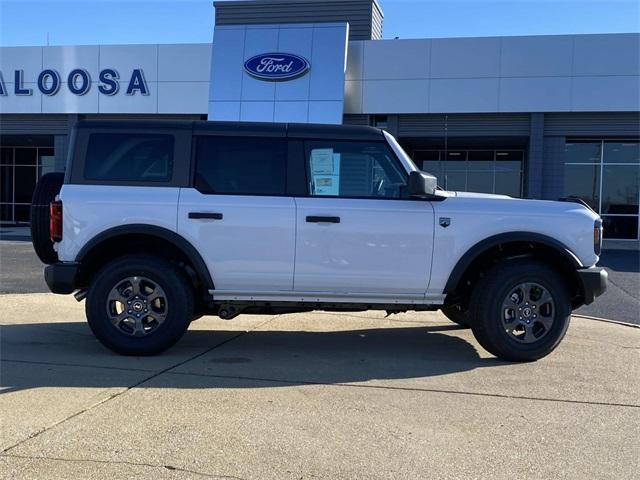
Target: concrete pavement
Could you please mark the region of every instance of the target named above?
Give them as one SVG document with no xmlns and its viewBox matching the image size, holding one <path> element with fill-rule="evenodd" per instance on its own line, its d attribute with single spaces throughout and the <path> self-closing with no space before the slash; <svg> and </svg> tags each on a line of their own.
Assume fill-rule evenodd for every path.
<svg viewBox="0 0 640 480">
<path fill-rule="evenodd" d="M 634 478 L 640 468 L 640 361 L 640 329 L 575 318 L 565 340 L 554 354 L 534 364 L 510 364 L 496 360 L 479 347 L 468 330 L 458 329 L 437 313 L 403 314 L 386 317 L 381 313 L 242 316 L 228 323 L 208 316 L 194 323 L 182 342 L 162 356 L 146 358 L 116 356 L 99 345 L 85 324 L 83 306 L 71 298 L 42 294 L 2 296 L 0 351 L 2 362 L 0 370 L 0 478 L 241 478 L 245 479 L 330 478 Z"/>
</svg>

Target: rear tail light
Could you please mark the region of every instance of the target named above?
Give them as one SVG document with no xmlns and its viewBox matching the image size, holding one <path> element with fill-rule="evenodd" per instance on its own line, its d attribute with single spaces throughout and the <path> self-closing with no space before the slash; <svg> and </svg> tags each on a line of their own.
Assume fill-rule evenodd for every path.
<svg viewBox="0 0 640 480">
<path fill-rule="evenodd" d="M 594 250 L 595 254 L 599 256 L 601 253 L 603 233 L 602 220 L 603 219 L 599 218 L 594 223 L 593 237 L 594 245 Z"/>
<path fill-rule="evenodd" d="M 49 208 L 50 217 L 49 218 L 49 228 L 50 238 L 52 242 L 59 242 L 62 240 L 63 206 L 62 201 L 57 200 L 50 203 Z"/>
</svg>

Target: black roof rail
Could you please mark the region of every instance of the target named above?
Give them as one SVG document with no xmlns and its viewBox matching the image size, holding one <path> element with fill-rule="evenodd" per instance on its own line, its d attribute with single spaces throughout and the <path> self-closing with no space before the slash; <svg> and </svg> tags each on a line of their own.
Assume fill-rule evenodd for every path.
<svg viewBox="0 0 640 480">
<path fill-rule="evenodd" d="M 208 135 L 249 136 L 277 136 L 306 139 L 332 139 L 380 141 L 384 138 L 381 130 L 376 127 L 345 125 L 287 123 L 255 122 L 175 120 L 153 119 L 144 120 L 138 119 L 103 119 L 94 119 L 90 120 L 80 120 L 75 124 L 75 128 L 110 128 L 115 129 L 122 128 L 141 129 L 148 128 L 193 129 L 194 134 Z"/>
</svg>

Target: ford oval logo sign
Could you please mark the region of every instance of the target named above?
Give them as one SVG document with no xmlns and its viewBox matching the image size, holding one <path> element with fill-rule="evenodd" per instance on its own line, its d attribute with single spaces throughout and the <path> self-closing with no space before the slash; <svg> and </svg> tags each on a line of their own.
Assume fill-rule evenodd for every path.
<svg viewBox="0 0 640 480">
<path fill-rule="evenodd" d="M 304 58 L 298 55 L 282 53 L 269 53 L 257 55 L 247 60 L 244 64 L 245 71 L 250 75 L 260 80 L 273 81 L 278 81 L 291 80 L 305 74 L 310 68 L 309 62 Z"/>
</svg>

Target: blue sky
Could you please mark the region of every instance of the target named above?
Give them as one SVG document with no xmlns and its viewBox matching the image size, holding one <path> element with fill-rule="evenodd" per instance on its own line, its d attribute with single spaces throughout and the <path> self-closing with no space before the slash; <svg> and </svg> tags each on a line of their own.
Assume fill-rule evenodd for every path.
<svg viewBox="0 0 640 480">
<path fill-rule="evenodd" d="M 210 42 L 213 34 L 213 0 L 0 0 L 0 46 L 35 45 L 53 45 L 145 43 L 175 43 Z M 409 38 L 589 33 L 640 32 L 640 0 L 379 0 L 385 13 L 384 38 Z"/>
</svg>

